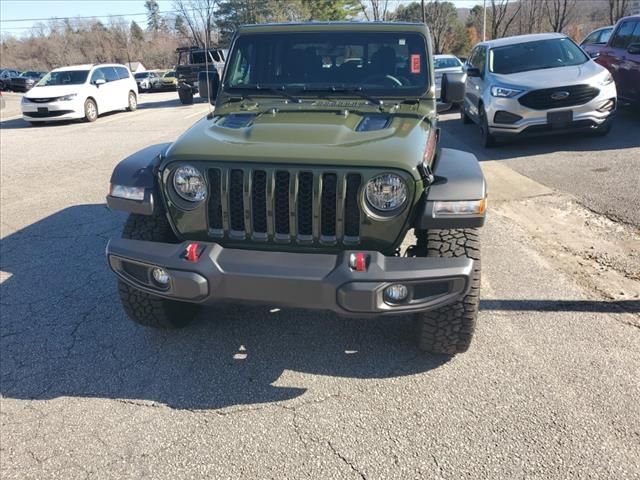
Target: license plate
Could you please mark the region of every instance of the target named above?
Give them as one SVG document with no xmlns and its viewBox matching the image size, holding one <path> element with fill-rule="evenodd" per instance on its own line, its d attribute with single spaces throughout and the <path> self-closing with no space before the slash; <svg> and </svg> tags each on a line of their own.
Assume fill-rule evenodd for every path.
<svg viewBox="0 0 640 480">
<path fill-rule="evenodd" d="M 554 129 L 558 129 L 565 128 L 569 126 L 573 120 L 573 111 L 561 111 L 557 112 L 547 112 L 547 123 Z"/>
<path fill-rule="evenodd" d="M 48 108 L 44 107 L 38 107 L 38 113 L 47 114 L 48 114 L 49 111 Z"/>
</svg>

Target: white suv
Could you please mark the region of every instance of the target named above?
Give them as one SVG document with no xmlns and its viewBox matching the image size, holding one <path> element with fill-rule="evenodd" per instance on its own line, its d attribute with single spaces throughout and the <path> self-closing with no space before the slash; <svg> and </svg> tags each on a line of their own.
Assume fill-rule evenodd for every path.
<svg viewBox="0 0 640 480">
<path fill-rule="evenodd" d="M 45 121 L 54 121 L 76 119 L 84 119 L 90 122 L 95 121 L 100 114 L 116 110 L 134 111 L 137 107 L 137 83 L 126 66 L 118 64 L 101 64 L 97 65 L 78 65 L 54 69 L 41 79 L 22 99 L 21 105 L 23 118 L 33 124 L 38 124 Z"/>
</svg>

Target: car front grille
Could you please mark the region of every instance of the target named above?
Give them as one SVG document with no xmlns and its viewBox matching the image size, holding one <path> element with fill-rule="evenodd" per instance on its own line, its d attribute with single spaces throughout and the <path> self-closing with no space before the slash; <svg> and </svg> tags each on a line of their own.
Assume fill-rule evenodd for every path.
<svg viewBox="0 0 640 480">
<path fill-rule="evenodd" d="M 563 108 L 582 105 L 587 103 L 597 97 L 600 92 L 598 88 L 593 87 L 589 85 L 572 85 L 570 86 L 565 86 L 531 91 L 519 98 L 519 103 L 526 107 L 538 110 L 544 110 L 558 108 Z"/>
<path fill-rule="evenodd" d="M 56 117 L 71 113 L 74 111 L 72 110 L 52 110 L 45 112 L 24 112 L 24 115 L 29 117 L 36 118 L 47 118 Z"/>
<path fill-rule="evenodd" d="M 25 98 L 30 102 L 37 103 L 48 103 L 56 101 L 58 97 L 42 98 L 34 98 L 22 97 Z"/>
<path fill-rule="evenodd" d="M 339 244 L 356 245 L 360 242 L 361 210 L 358 194 L 362 181 L 361 174 L 344 170 L 318 170 L 267 168 L 237 168 L 230 166 L 209 168 L 207 173 L 210 191 L 207 213 L 209 236 L 217 239 L 246 240 L 264 242 L 335 245 Z"/>
</svg>

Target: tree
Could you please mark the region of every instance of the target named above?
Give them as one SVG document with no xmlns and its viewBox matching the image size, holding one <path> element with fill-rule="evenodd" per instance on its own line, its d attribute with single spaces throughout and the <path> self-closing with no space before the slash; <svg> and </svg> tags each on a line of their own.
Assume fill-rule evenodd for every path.
<svg viewBox="0 0 640 480">
<path fill-rule="evenodd" d="M 186 23 L 184 19 L 181 15 L 176 15 L 174 22 L 174 32 L 183 38 L 189 38 L 189 31 Z"/>
<path fill-rule="evenodd" d="M 432 34 L 435 54 L 438 54 L 448 50 L 453 40 L 455 27 L 458 22 L 457 15 L 457 11 L 453 3 L 447 1 L 441 2 L 437 0 L 429 3 L 425 6 L 426 15 L 425 13 L 426 22 Z"/>
<path fill-rule="evenodd" d="M 252 24 L 264 22 L 270 18 L 271 14 L 270 2 L 267 0 L 221 0 L 218 8 L 216 12 L 217 16 L 216 24 L 219 28 L 221 37 L 226 41 L 239 26 L 245 24 Z"/>
<path fill-rule="evenodd" d="M 130 25 L 130 36 L 133 41 L 137 41 L 139 42 L 144 41 L 144 33 L 141 27 L 134 21 L 132 21 Z"/>
<path fill-rule="evenodd" d="M 514 20 L 518 17 L 522 6 L 522 2 L 513 3 L 508 0 L 491 0 L 491 38 L 494 39 L 504 37 L 509 29 Z"/>
<path fill-rule="evenodd" d="M 302 0 L 302 6 L 308 10 L 308 20 L 327 21 L 335 21 L 348 19 L 355 9 L 355 0 Z"/>
<path fill-rule="evenodd" d="M 389 0 L 358 0 L 359 2 L 360 8 L 365 17 L 367 21 L 383 21 L 388 19 L 389 9 L 388 11 L 389 4 Z"/>
<path fill-rule="evenodd" d="M 467 28 L 475 30 L 476 36 L 482 40 L 484 8 L 480 5 L 476 5 L 471 9 L 468 17 L 466 23 Z M 491 23 L 491 10 L 487 10 L 487 21 Z"/>
<path fill-rule="evenodd" d="M 153 33 L 157 33 L 166 29 L 166 26 L 164 20 L 161 15 L 159 6 L 156 0 L 145 0 L 145 7 L 147 11 L 147 29 Z"/>
<path fill-rule="evenodd" d="M 422 22 L 422 17 L 421 4 L 417 2 L 413 2 L 406 5 L 400 4 L 395 11 L 394 18 L 396 21 L 411 22 Z"/>
<path fill-rule="evenodd" d="M 535 33 L 543 30 L 542 26 L 543 14 L 544 0 L 528 0 L 523 2 L 522 9 L 518 18 L 518 22 L 517 33 L 518 35 Z"/>
<path fill-rule="evenodd" d="M 213 42 L 213 35 L 215 31 L 215 12 L 218 2 L 215 0 L 174 0 L 174 8 L 177 12 L 185 21 L 194 44 L 202 47 L 211 45 L 218 42 Z M 252 0 L 247 0 L 248 3 Z"/>
<path fill-rule="evenodd" d="M 565 28 L 571 16 L 576 5 L 576 0 L 545 0 L 545 13 L 551 27 L 554 32 L 562 32 Z"/>
<path fill-rule="evenodd" d="M 608 0 L 609 14 L 609 23 L 612 25 L 616 23 L 619 19 L 630 14 L 630 0 Z"/>
</svg>

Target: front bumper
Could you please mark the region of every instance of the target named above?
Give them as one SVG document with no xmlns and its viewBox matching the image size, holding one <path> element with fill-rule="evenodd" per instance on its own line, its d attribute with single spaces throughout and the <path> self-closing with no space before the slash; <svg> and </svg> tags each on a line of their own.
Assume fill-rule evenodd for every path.
<svg viewBox="0 0 640 480">
<path fill-rule="evenodd" d="M 485 100 L 486 110 L 490 133 L 497 136 L 528 136 L 552 134 L 559 134 L 574 131 L 587 131 L 596 129 L 605 125 L 615 115 L 617 98 L 615 84 L 601 87 L 598 96 L 585 104 L 560 108 L 539 110 L 526 107 L 519 103 L 518 98 L 526 93 L 526 92 L 514 98 L 500 98 L 488 96 Z M 547 114 L 551 112 L 562 112 L 571 111 L 572 121 L 559 128 L 548 123 Z M 521 119 L 511 124 L 495 122 L 497 112 L 506 112 L 520 116 Z M 612 99 L 614 103 L 611 110 L 601 110 L 604 105 Z"/>
<path fill-rule="evenodd" d="M 456 301 L 468 292 L 475 261 L 467 258 L 420 258 L 388 257 L 373 251 L 363 252 L 367 259 L 367 271 L 355 271 L 349 265 L 350 251 L 333 254 L 311 254 L 257 251 L 224 248 L 214 243 L 199 243 L 201 253 L 196 261 L 188 261 L 185 256 L 188 243 L 170 244 L 124 239 L 112 239 L 107 246 L 106 253 L 110 267 L 120 279 L 138 289 L 166 298 L 205 305 L 224 300 L 259 303 L 299 308 L 329 310 L 346 315 L 365 316 L 430 310 Z M 407 286 L 410 295 L 404 303 L 392 304 L 384 303 L 383 292 L 386 287 L 399 282 Z M 170 274 L 169 285 L 163 289 L 154 282 L 150 271 L 159 266 Z"/>
<path fill-rule="evenodd" d="M 46 103 L 40 103 L 30 102 L 21 104 L 22 115 L 24 120 L 31 121 L 61 121 L 66 120 L 79 119 L 84 117 L 84 107 L 83 102 L 76 99 L 71 101 L 58 101 Z"/>
</svg>

